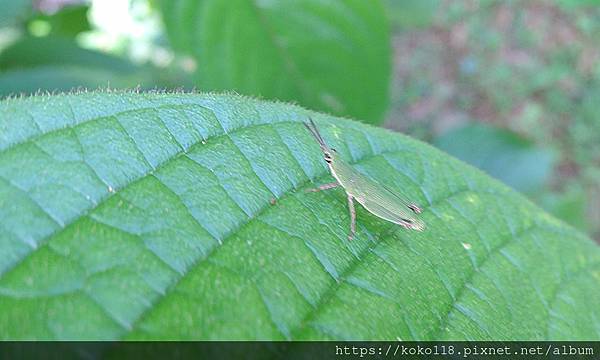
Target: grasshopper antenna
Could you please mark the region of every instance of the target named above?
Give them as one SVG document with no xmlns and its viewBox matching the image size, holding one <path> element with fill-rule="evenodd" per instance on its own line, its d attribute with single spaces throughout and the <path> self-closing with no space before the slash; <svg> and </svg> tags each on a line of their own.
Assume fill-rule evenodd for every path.
<svg viewBox="0 0 600 360">
<path fill-rule="evenodd" d="M 313 135 L 320 145 L 326 149 L 328 149 L 328 147 L 317 128 L 312 118 L 308 117 L 310 123 L 304 122 L 303 123 L 305 126 L 311 133 Z"/>
</svg>

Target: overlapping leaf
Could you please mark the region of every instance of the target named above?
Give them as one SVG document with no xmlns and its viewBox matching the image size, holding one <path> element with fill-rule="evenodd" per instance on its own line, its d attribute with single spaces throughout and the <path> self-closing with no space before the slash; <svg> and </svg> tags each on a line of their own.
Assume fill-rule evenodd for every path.
<svg viewBox="0 0 600 360">
<path fill-rule="evenodd" d="M 380 1 L 344 0 L 324 1 L 306 0 L 295 1 L 213 0 L 177 0 L 160 2 L 166 29 L 174 47 L 194 56 L 198 64 L 197 86 L 205 90 L 232 90 L 249 95 L 259 95 L 265 98 L 297 102 L 310 108 L 360 119 L 370 123 L 380 123 L 387 108 L 390 71 L 390 47 L 389 32 L 383 5 Z"/>
<path fill-rule="evenodd" d="M 150 66 L 137 66 L 126 60 L 98 52 L 81 48 L 72 40 L 54 36 L 49 36 L 42 38 L 36 38 L 30 37 L 24 38 L 5 49 L 0 54 L 0 98 L 12 95 L 23 94 L 34 94 L 40 92 L 68 91 L 81 88 L 94 89 L 107 87 L 116 88 L 136 88 L 149 89 L 157 87 L 173 86 L 171 78 L 176 79 L 176 74 L 171 74 L 167 71 L 161 72 Z M 188 85 L 187 82 L 174 81 L 181 85 Z"/>
</svg>

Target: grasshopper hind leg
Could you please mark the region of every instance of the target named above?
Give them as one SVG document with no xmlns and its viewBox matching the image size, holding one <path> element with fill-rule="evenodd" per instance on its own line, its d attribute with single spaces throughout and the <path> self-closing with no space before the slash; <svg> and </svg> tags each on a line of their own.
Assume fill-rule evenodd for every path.
<svg viewBox="0 0 600 360">
<path fill-rule="evenodd" d="M 320 187 L 308 189 L 307 188 L 306 192 L 316 192 L 333 188 L 340 186 L 338 182 L 332 182 L 334 183 L 329 183 L 318 186 Z"/>
<path fill-rule="evenodd" d="M 348 236 L 348 240 L 352 240 L 355 234 L 356 230 L 356 214 L 354 205 L 353 200 L 353 196 L 349 194 L 347 196 L 348 200 L 348 204 L 350 215 L 351 222 L 350 223 L 350 232 Z"/>
</svg>

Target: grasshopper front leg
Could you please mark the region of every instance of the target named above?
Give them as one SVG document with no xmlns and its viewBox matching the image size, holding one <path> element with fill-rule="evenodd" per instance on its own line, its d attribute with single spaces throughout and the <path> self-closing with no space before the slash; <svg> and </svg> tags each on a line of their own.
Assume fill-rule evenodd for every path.
<svg viewBox="0 0 600 360">
<path fill-rule="evenodd" d="M 355 234 L 356 220 L 356 215 L 355 208 L 353 202 L 353 196 L 349 194 L 347 196 L 350 215 L 351 220 L 350 227 L 350 232 L 348 236 L 348 240 L 352 240 Z"/>
<path fill-rule="evenodd" d="M 339 184 L 338 182 L 332 182 L 334 183 L 330 183 L 324 184 L 316 188 L 311 189 L 307 189 L 306 192 L 316 192 L 333 188 L 334 188 L 340 185 Z"/>
</svg>

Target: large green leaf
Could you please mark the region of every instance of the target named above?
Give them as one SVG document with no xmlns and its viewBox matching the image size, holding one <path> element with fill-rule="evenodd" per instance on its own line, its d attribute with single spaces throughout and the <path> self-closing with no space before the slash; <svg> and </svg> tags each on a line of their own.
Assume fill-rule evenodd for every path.
<svg viewBox="0 0 600 360">
<path fill-rule="evenodd" d="M 136 71 L 137 67 L 132 63 L 126 60 L 97 51 L 81 48 L 73 39 L 65 38 L 58 36 L 50 36 L 41 38 L 33 37 L 24 37 L 10 46 L 2 50 L 0 54 L 0 70 L 27 68 L 42 66 L 76 66 L 109 70 L 115 72 L 125 74 Z"/>
<path fill-rule="evenodd" d="M 296 106 L 254 100 L 233 95 L 88 93 L 4 100 L 0 108 L 0 339 L 583 339 L 600 339 L 600 249 L 590 239 L 545 213 L 507 186 L 423 143 L 381 129 L 309 112 Z M 342 189 L 310 194 L 303 190 L 331 180 L 317 145 L 300 122 L 311 114 L 329 142 L 361 171 L 414 199 L 424 207 L 425 232 L 408 231 L 379 219 L 359 208 L 357 238 L 347 241 L 349 217 Z"/>
<path fill-rule="evenodd" d="M 341 115 L 350 116 L 373 123 L 381 122 L 387 106 L 390 71 L 390 55 L 389 32 L 382 4 L 379 0 L 337 0 L 325 2 L 318 0 L 281 1 L 225 0 L 170 0 L 160 2 L 166 28 L 174 47 L 192 54 L 198 62 L 198 87 L 207 90 L 234 90 L 242 93 L 275 99 L 295 101 L 311 108 Z"/>
</svg>

